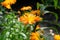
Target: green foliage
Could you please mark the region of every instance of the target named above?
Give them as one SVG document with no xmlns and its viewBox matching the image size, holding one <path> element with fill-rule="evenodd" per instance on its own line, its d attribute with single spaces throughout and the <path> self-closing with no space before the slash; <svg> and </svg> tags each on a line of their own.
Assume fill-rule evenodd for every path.
<svg viewBox="0 0 60 40">
<path fill-rule="evenodd" d="M 12 12 L 8 12 L 10 13 L 4 15 L 3 17 L 4 17 L 1 25 L 4 27 L 4 28 L 1 34 L 0 35 L 0 40 L 29 40 L 30 35 L 31 31 L 32 31 L 30 26 L 32 25 L 27 24 L 29 25 L 24 25 L 24 24 L 18 21 L 17 17 L 14 13 L 12 10 Z"/>
<path fill-rule="evenodd" d="M 0 2 L 1 2 L 5 0 L 0 0 Z"/>
<path fill-rule="evenodd" d="M 38 3 L 37 4 L 37 9 L 40 9 L 41 12 L 41 16 L 43 16 L 48 13 L 54 15 L 55 19 L 56 20 L 50 20 L 52 21 L 46 20 L 43 18 L 45 20 L 41 21 L 44 23 L 45 22 L 53 25 L 53 24 L 56 25 L 58 25 L 60 28 L 58 21 L 58 14 L 57 13 L 46 10 L 45 9 L 49 6 L 47 2 L 47 5 L 42 4 Z M 55 8 L 57 8 L 58 4 L 57 6 L 58 1 L 56 0 L 54 3 Z M 53 27 L 56 27 L 54 26 L 52 27 L 51 25 L 50 27 L 51 27 L 53 28 L 51 29 L 55 29 L 56 32 L 57 33 L 59 32 L 57 31 L 56 31 L 57 29 Z M 55 2 L 56 2 L 56 3 L 55 4 Z M 53 5 L 52 4 L 52 6 L 53 6 Z M 47 19 L 48 19 L 48 18 L 47 17 Z"/>
<path fill-rule="evenodd" d="M 34 29 L 35 25 L 30 25 L 29 23 L 28 25 L 24 25 L 22 22 L 19 22 L 17 16 L 14 14 L 17 13 L 16 11 L 11 11 L 6 13 L 6 9 L 0 5 L 0 15 L 2 14 L 2 16 L 0 16 L 0 27 L 3 27 L 2 32 L 0 33 L 0 40 L 29 40 L 30 34 L 33 30 Z M 60 24 L 58 24 L 58 16 L 57 13 L 54 12 L 51 12 L 51 11 L 45 10 L 45 8 L 51 5 L 51 6 L 54 6 L 55 8 L 60 8 L 60 6 L 58 5 L 58 0 L 46 0 L 44 1 L 44 0 L 41 0 L 43 4 L 37 3 L 37 9 L 40 9 L 41 12 L 41 16 L 43 16 L 44 14 L 50 13 L 50 14 L 54 15 L 55 18 L 57 18 L 53 21 L 50 22 L 50 21 L 47 20 L 44 20 L 42 21 L 43 23 L 45 21 L 51 24 L 54 24 L 60 26 Z M 0 0 L 0 2 L 4 1 L 4 0 Z M 52 1 L 54 4 L 52 4 Z M 26 11 L 24 11 L 25 13 Z M 48 40 L 47 38 L 46 40 Z M 54 28 L 54 27 L 52 29 Z M 44 19 L 44 18 L 43 18 Z M 56 29 L 55 29 L 56 30 Z M 56 31 L 57 32 L 57 31 Z"/>
<path fill-rule="evenodd" d="M 55 7 L 55 8 L 59 8 L 60 10 L 60 1 L 58 0 L 41 0 L 41 2 L 45 5 L 51 5 Z"/>
<path fill-rule="evenodd" d="M 58 0 L 54 0 L 54 4 L 55 8 L 58 6 Z"/>
<path fill-rule="evenodd" d="M 37 9 L 40 9 L 41 11 L 42 16 L 43 15 L 49 13 L 55 16 L 55 18 L 56 18 L 54 22 L 56 22 L 57 24 L 58 20 L 58 14 L 54 12 L 49 11 L 47 10 L 48 11 L 45 10 L 47 6 L 48 5 L 45 5 L 37 3 Z"/>
</svg>

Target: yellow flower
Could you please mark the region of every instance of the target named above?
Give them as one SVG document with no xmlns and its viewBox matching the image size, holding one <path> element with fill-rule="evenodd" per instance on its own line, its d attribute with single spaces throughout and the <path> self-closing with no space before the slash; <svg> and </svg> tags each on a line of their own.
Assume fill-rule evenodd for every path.
<svg viewBox="0 0 60 40">
<path fill-rule="evenodd" d="M 1 1 L 1 5 L 9 9 L 11 9 L 11 5 L 14 4 L 15 4 L 16 0 L 6 0 L 2 2 Z"/>
<path fill-rule="evenodd" d="M 32 14 L 26 13 L 24 15 L 20 17 L 20 21 L 27 24 L 30 23 L 28 24 L 33 24 L 37 22 L 43 20 L 38 16 Z"/>
<path fill-rule="evenodd" d="M 54 40 L 60 40 L 60 35 L 54 35 Z"/>
<path fill-rule="evenodd" d="M 20 10 L 24 11 L 25 10 L 31 10 L 33 8 L 30 6 L 26 6 L 25 8 L 25 6 L 20 9 Z"/>
</svg>

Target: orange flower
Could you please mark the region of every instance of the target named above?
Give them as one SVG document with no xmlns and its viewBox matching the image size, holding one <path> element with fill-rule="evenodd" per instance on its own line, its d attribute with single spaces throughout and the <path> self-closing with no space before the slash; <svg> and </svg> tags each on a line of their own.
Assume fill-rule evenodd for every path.
<svg viewBox="0 0 60 40">
<path fill-rule="evenodd" d="M 39 36 L 40 36 L 38 32 L 32 32 L 30 38 L 30 40 L 39 40 Z"/>
<path fill-rule="evenodd" d="M 32 14 L 40 16 L 40 10 L 32 10 L 31 12 Z"/>
<path fill-rule="evenodd" d="M 26 13 L 24 13 L 26 14 L 20 17 L 20 21 L 24 23 L 25 21 L 28 25 L 29 22 L 29 24 L 33 24 L 36 23 L 36 22 L 41 20 L 42 19 L 38 16 L 32 14 Z"/>
<path fill-rule="evenodd" d="M 6 8 L 11 9 L 11 7 L 12 6 L 9 5 L 5 6 Z"/>
<path fill-rule="evenodd" d="M 36 16 L 35 19 L 35 21 L 40 21 L 38 20 L 42 21 L 42 18 L 38 16 Z"/>
<path fill-rule="evenodd" d="M 36 30 L 40 29 L 40 25 L 37 25 L 36 28 Z"/>
<path fill-rule="evenodd" d="M 33 8 L 30 6 L 25 6 L 27 7 L 23 7 L 19 10 L 25 11 L 23 10 L 31 10 Z"/>
<path fill-rule="evenodd" d="M 16 0 L 9 0 L 9 1 L 11 5 L 16 3 Z M 8 0 L 6 0 L 6 1 L 7 1 Z"/>
<path fill-rule="evenodd" d="M 14 4 L 15 4 L 16 0 L 6 0 L 2 2 L 1 1 L 1 5 L 9 9 L 11 9 L 11 5 Z"/>
<path fill-rule="evenodd" d="M 54 40 L 60 40 L 60 35 L 54 35 Z"/>
<path fill-rule="evenodd" d="M 24 23 L 25 24 L 27 24 L 28 23 L 27 18 L 28 17 L 21 16 L 20 19 L 20 21 Z"/>
</svg>

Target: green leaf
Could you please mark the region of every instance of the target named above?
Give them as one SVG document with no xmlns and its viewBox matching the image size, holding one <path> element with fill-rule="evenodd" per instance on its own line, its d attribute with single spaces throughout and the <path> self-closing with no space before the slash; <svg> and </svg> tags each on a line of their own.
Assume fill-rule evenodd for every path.
<svg viewBox="0 0 60 40">
<path fill-rule="evenodd" d="M 40 4 L 41 3 L 37 2 L 37 9 L 40 9 Z"/>
<path fill-rule="evenodd" d="M 1 2 L 5 0 L 0 0 L 0 2 Z"/>
<path fill-rule="evenodd" d="M 55 16 L 56 20 L 55 21 L 56 24 L 58 21 L 58 14 L 53 12 L 47 11 L 45 11 L 44 14 L 49 13 L 50 13 Z"/>
<path fill-rule="evenodd" d="M 58 5 L 58 0 L 54 0 L 54 5 L 56 9 Z"/>
</svg>

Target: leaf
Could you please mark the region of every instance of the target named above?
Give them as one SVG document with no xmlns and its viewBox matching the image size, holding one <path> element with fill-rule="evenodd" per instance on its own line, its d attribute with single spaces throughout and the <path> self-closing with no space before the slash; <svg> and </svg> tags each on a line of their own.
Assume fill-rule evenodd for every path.
<svg viewBox="0 0 60 40">
<path fill-rule="evenodd" d="M 21 32 L 20 34 L 22 35 L 25 40 L 27 38 L 26 34 L 25 34 Z"/>
<path fill-rule="evenodd" d="M 55 8 L 58 6 L 58 0 L 54 0 L 54 4 Z"/>
<path fill-rule="evenodd" d="M 40 4 L 41 3 L 37 2 L 37 9 L 40 9 Z"/>
<path fill-rule="evenodd" d="M 56 24 L 58 21 L 58 14 L 53 12 L 48 11 L 44 11 L 44 14 L 49 13 L 50 13 L 55 16 L 56 20 L 55 19 Z"/>
</svg>

